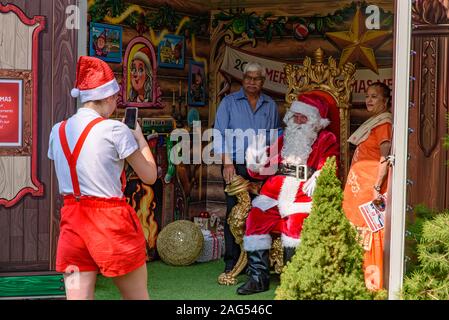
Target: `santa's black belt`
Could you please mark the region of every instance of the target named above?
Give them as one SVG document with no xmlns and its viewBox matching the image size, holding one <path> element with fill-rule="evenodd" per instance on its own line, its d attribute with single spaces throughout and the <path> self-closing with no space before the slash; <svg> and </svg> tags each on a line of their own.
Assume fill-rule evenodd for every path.
<svg viewBox="0 0 449 320">
<path fill-rule="evenodd" d="M 281 164 L 278 169 L 277 173 L 275 174 L 279 175 L 283 175 L 290 176 L 303 180 L 308 180 L 311 176 L 315 171 L 316 170 L 312 168 L 305 165 L 297 165 L 299 166 L 291 165 L 287 165 Z"/>
</svg>

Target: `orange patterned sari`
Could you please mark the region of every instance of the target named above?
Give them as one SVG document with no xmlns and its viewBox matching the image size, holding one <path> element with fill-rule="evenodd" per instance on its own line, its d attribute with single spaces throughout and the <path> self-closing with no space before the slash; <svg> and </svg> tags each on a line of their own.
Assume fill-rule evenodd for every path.
<svg viewBox="0 0 449 320">
<path fill-rule="evenodd" d="M 365 252 L 363 270 L 364 268 L 365 281 L 367 288 L 371 290 L 379 290 L 383 288 L 383 254 L 384 228 L 376 232 L 371 232 L 366 223 L 359 209 L 360 205 L 373 200 L 373 187 L 376 182 L 380 160 L 380 146 L 382 142 L 391 141 L 391 135 L 392 125 L 389 123 L 384 123 L 372 129 L 369 137 L 358 145 L 353 157 L 344 192 L 343 209 L 347 217 L 350 221 L 357 229 L 364 239 L 363 244 Z M 381 188 L 381 194 L 385 193 L 387 187 L 387 176 Z"/>
</svg>

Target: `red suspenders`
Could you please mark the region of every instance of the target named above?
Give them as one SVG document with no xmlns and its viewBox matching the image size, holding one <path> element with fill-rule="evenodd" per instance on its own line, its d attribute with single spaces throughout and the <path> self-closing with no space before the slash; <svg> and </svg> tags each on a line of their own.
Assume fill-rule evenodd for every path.
<svg viewBox="0 0 449 320">
<path fill-rule="evenodd" d="M 66 135 L 65 128 L 67 121 L 62 122 L 59 129 L 59 135 L 62 148 L 65 156 L 69 165 L 73 189 L 75 198 L 79 199 L 81 196 L 80 188 L 76 168 L 76 163 L 83 145 L 89 133 L 94 126 L 105 119 L 100 117 L 93 120 L 88 124 L 82 132 L 78 140 L 72 153 L 71 154 Z M 126 177 L 124 169 L 121 175 L 122 190 L 123 192 L 126 185 Z"/>
</svg>

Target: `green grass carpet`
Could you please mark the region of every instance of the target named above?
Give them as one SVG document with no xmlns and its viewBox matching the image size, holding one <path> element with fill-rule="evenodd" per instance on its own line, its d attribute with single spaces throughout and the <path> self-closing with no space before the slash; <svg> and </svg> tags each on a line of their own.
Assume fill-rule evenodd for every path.
<svg viewBox="0 0 449 320">
<path fill-rule="evenodd" d="M 237 287 L 244 283 L 248 277 L 242 273 L 238 278 L 239 284 L 232 286 L 223 286 L 218 284 L 217 278 L 224 268 L 224 264 L 222 260 L 218 260 L 213 262 L 201 263 L 196 263 L 192 265 L 180 267 L 167 265 L 161 261 L 156 261 L 147 263 L 148 275 L 148 288 L 151 300 L 273 300 L 275 295 L 274 292 L 279 283 L 279 276 L 274 274 L 271 275 L 270 291 L 265 292 L 252 295 L 242 296 L 236 294 Z M 101 300 L 116 300 L 121 299 L 120 293 L 111 280 L 100 275 L 97 281 L 95 298 Z"/>
</svg>

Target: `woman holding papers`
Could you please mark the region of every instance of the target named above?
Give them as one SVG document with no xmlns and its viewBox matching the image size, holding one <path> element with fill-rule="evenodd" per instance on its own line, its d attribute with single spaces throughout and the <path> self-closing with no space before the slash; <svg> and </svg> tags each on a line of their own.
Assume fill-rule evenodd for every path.
<svg viewBox="0 0 449 320">
<path fill-rule="evenodd" d="M 348 141 L 357 146 L 353 157 L 344 192 L 343 208 L 348 219 L 357 229 L 363 241 L 364 253 L 364 271 L 366 287 L 370 290 L 380 290 L 383 286 L 383 244 L 384 236 L 383 221 L 379 224 L 371 221 L 379 221 L 379 216 L 374 219 L 365 208 L 371 208 L 371 214 L 378 212 L 377 208 L 382 208 L 382 196 L 386 191 L 387 186 L 388 164 L 386 160 L 390 150 L 392 126 L 392 115 L 388 111 L 390 100 L 390 88 L 383 83 L 377 82 L 368 87 L 365 100 L 367 109 L 371 117 L 356 130 L 350 137 Z"/>
</svg>

